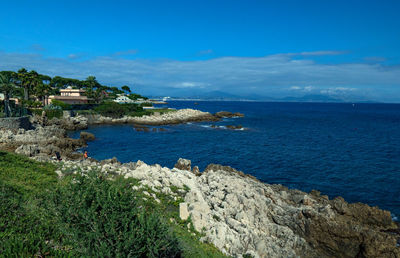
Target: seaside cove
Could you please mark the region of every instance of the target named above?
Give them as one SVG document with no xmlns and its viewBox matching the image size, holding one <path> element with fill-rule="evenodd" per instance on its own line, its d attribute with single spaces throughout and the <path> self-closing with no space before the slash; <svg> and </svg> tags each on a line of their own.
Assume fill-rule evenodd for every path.
<svg viewBox="0 0 400 258">
<path fill-rule="evenodd" d="M 148 209 L 155 206 L 158 211 L 163 210 L 162 221 L 183 234 L 176 240 L 188 258 L 193 250 L 197 257 L 212 253 L 211 257 L 233 256 L 240 257 L 400 257 L 400 237 L 399 224 L 396 220 L 397 201 L 386 197 L 398 195 L 398 187 L 384 188 L 365 165 L 373 165 L 374 172 L 380 165 L 372 155 L 364 156 L 372 151 L 364 141 L 373 135 L 383 134 L 377 121 L 384 123 L 386 136 L 397 137 L 389 128 L 396 130 L 398 116 L 391 114 L 388 120 L 381 112 L 398 114 L 397 105 L 361 105 L 361 113 L 354 105 L 344 104 L 214 102 L 171 102 L 179 110 L 151 116 L 110 118 L 94 114 L 71 116 L 65 111 L 62 118 L 46 119 L 45 115 L 29 117 L 31 129 L 1 129 L 0 148 L 27 156 L 37 162 L 10 153 L 0 152 L 0 162 L 14 159 L 13 166 L 50 166 L 52 184 L 71 182 L 67 187 L 72 187 L 76 193 L 60 192 L 74 199 L 88 198 L 94 216 L 101 215 L 104 204 L 95 202 L 81 190 L 88 187 L 118 206 L 119 199 L 134 193 L 133 202 L 141 202 Z M 345 166 L 336 158 L 347 151 L 344 142 L 350 142 L 353 148 L 362 143 L 366 150 L 358 149 L 362 155 L 344 155 Z M 379 174 L 385 174 L 386 183 L 396 185 L 397 178 L 389 165 L 386 161 Z M 105 187 L 115 184 L 126 191 L 116 199 L 94 185 Z M 10 173 L 6 179 L 21 175 L 3 166 L 5 174 Z M 377 155 L 378 159 L 395 157 L 381 150 Z M 58 252 L 58 247 L 41 239 L 44 246 Z M 359 179 L 371 177 L 373 181 L 369 188 Z M 357 165 L 358 172 L 351 174 L 346 167 Z M 99 228 L 101 234 L 108 239 L 109 232 Z M 76 212 L 64 217 L 69 222 L 70 216 L 78 218 Z M 385 143 L 382 149 L 399 147 Z M 53 204 L 49 203 L 49 212 L 56 212 Z M 89 158 L 83 159 L 82 151 L 89 152 Z M 63 201 L 58 208 L 69 210 Z M 355 125 L 359 126 L 349 133 L 344 132 Z M 313 122 L 304 118 L 305 114 L 313 117 Z M 39 176 L 44 176 L 41 171 L 32 170 Z M 120 214 L 111 207 L 110 214 Z M 379 147 L 379 142 L 375 140 L 373 148 Z M 212 109 L 228 111 L 218 113 Z M 356 139 L 355 132 L 362 132 Z M 320 151 L 320 156 L 316 156 L 315 150 Z M 335 131 L 323 127 L 334 127 Z M 389 208 L 379 209 L 386 204 Z M 133 233 L 129 229 L 126 236 Z"/>
<path fill-rule="evenodd" d="M 97 138 L 84 149 L 88 151 L 90 156 L 99 160 L 115 157 L 122 162 L 142 160 L 148 164 L 158 164 L 172 168 L 177 159 L 181 157 L 189 159 L 203 171 L 209 163 L 226 165 L 250 174 L 267 183 L 278 183 L 288 187 L 305 191 L 318 190 L 330 197 L 341 196 L 350 202 L 362 202 L 391 211 L 395 220 L 400 212 L 400 179 L 398 175 L 400 166 L 400 105 L 382 104 L 367 104 L 293 103 L 234 102 L 188 101 L 176 101 L 168 103 L 170 107 L 181 108 L 192 108 L 213 113 L 223 110 L 244 113 L 245 117 L 224 119 L 218 122 L 204 122 L 155 127 L 164 130 L 155 132 L 136 131 L 132 125 L 113 125 L 91 126 L 87 131 L 93 133 Z M 225 125 L 241 125 L 247 130 L 228 130 Z M 79 131 L 70 133 L 73 137 L 79 138 Z"/>
</svg>

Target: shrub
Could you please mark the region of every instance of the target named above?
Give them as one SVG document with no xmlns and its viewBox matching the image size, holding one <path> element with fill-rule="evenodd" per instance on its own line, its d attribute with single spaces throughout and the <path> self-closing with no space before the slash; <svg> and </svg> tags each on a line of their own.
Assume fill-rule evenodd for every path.
<svg viewBox="0 0 400 258">
<path fill-rule="evenodd" d="M 38 108 L 43 106 L 43 103 L 41 101 L 27 100 L 21 100 L 21 104 L 26 107 L 34 108 Z"/>
<path fill-rule="evenodd" d="M 154 105 L 150 102 L 143 102 L 145 103 L 141 103 L 140 106 L 145 107 L 151 107 Z"/>
<path fill-rule="evenodd" d="M 57 255 L 58 251 L 52 249 L 49 243 L 50 239 L 56 240 L 58 236 L 54 220 L 55 216 L 49 209 L 43 208 L 46 197 L 47 191 L 56 185 L 57 177 L 54 166 L 49 164 L 36 162 L 24 157 L 0 151 L 0 253 L 0 257 L 26 257 L 41 256 L 45 254 Z"/>
<path fill-rule="evenodd" d="M 62 101 L 54 99 L 51 102 L 52 105 L 60 107 L 63 110 L 69 110 L 71 109 L 71 105 Z"/>
<path fill-rule="evenodd" d="M 129 185 L 123 186 L 106 179 L 104 175 L 99 175 L 93 172 L 86 175 L 77 175 L 71 178 L 73 182 L 60 189 L 55 196 L 56 208 L 62 230 L 65 234 L 64 245 L 72 246 L 78 256 L 123 257 L 180 257 L 182 252 L 177 239 L 165 222 L 160 219 L 161 216 L 153 211 L 146 211 L 144 204 L 139 202 L 142 198 L 134 192 Z"/>
<path fill-rule="evenodd" d="M 143 109 L 136 104 L 121 104 L 114 102 L 106 102 L 93 109 L 97 112 L 103 116 L 115 118 L 120 118 L 130 113 L 139 111 L 143 111 Z"/>
<path fill-rule="evenodd" d="M 43 111 L 47 112 L 46 113 L 47 118 L 51 120 L 51 119 L 56 118 L 61 118 L 63 115 L 63 111 L 60 109 L 48 109 L 42 108 L 44 109 L 30 109 L 30 112 L 35 115 L 41 116 Z"/>
</svg>

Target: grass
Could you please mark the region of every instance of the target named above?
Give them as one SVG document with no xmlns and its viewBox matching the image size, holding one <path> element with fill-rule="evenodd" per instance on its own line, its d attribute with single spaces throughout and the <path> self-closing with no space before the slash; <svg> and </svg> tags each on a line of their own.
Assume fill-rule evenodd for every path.
<svg viewBox="0 0 400 258">
<path fill-rule="evenodd" d="M 189 191 L 188 187 L 173 190 L 178 193 L 176 199 L 169 195 L 156 193 L 145 187 L 135 191 L 131 187 L 139 185 L 139 181 L 131 178 L 115 177 L 111 180 L 104 174 L 94 171 L 85 175 L 67 173 L 60 181 L 57 177 L 55 164 L 40 163 L 16 154 L 0 151 L 0 257 L 27 257 L 38 256 L 71 257 L 79 256 L 92 257 L 96 256 L 119 257 L 129 256 L 134 257 L 226 257 L 212 245 L 200 241 L 202 234 L 194 230 L 190 220 L 182 221 L 179 217 L 179 203 L 183 201 L 183 191 Z M 158 202 L 144 194 L 143 191 L 156 194 Z"/>
</svg>

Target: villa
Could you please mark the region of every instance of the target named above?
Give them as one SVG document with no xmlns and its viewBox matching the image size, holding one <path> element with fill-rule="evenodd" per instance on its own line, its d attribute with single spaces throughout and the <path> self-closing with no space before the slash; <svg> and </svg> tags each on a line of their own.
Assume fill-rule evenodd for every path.
<svg viewBox="0 0 400 258">
<path fill-rule="evenodd" d="M 134 101 L 127 97 L 122 95 L 123 96 L 119 96 L 113 101 L 119 103 L 121 104 L 122 103 L 133 103 Z"/>
<path fill-rule="evenodd" d="M 64 102 L 68 104 L 87 104 L 89 99 L 85 95 L 84 97 L 85 90 L 79 89 L 72 89 L 72 87 L 68 87 L 65 89 L 61 89 L 60 91 L 60 95 L 55 95 L 49 96 L 49 102 L 50 104 L 52 100 L 59 100 Z"/>
</svg>

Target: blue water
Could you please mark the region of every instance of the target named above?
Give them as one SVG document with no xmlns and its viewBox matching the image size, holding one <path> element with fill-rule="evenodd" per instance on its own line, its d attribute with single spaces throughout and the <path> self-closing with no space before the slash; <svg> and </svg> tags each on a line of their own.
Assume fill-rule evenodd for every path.
<svg viewBox="0 0 400 258">
<path fill-rule="evenodd" d="M 215 112 L 223 110 L 244 113 L 246 117 L 227 119 L 216 123 L 197 123 L 162 127 L 168 130 L 164 132 L 136 132 L 131 125 L 105 126 L 93 127 L 88 130 L 96 135 L 97 139 L 86 147 L 91 157 L 101 159 L 116 157 L 123 162 L 142 160 L 150 164 L 157 163 L 171 168 L 180 156 L 189 159 L 202 170 L 210 163 L 228 165 L 252 175 L 267 183 L 277 183 L 305 191 L 316 189 L 331 197 L 342 196 L 349 202 L 362 202 L 388 210 L 400 216 L 400 104 L 343 104 L 313 103 L 274 103 L 252 102 L 197 102 L 181 101 L 168 103 L 170 107 L 199 109 L 204 111 Z M 212 124 L 219 126 L 240 124 L 249 129 L 244 131 L 210 128 Z M 80 132 L 75 132 L 72 136 L 77 137 Z"/>
</svg>

